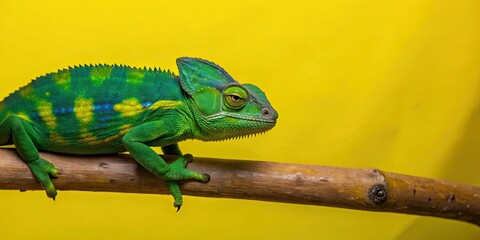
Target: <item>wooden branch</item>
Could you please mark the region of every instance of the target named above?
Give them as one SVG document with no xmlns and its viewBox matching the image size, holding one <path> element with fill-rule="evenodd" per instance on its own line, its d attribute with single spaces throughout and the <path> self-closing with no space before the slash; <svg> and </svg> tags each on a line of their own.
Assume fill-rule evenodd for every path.
<svg viewBox="0 0 480 240">
<path fill-rule="evenodd" d="M 182 192 L 186 195 L 244 199 L 328 206 L 364 210 L 402 213 L 432 216 L 467 221 L 480 226 L 480 187 L 464 185 L 450 182 L 385 172 L 373 168 L 357 169 L 268 162 L 197 158 L 187 168 L 196 171 L 210 174 L 211 180 L 207 183 L 188 181 L 181 183 Z M 111 192 L 168 194 L 167 189 L 160 178 L 150 173 L 140 166 L 128 155 L 77 156 L 42 153 L 41 155 L 53 163 L 60 172 L 59 177 L 53 181 L 58 190 L 102 191 Z M 28 168 L 12 149 L 0 149 L 0 189 L 35 190 L 42 189 L 33 177 Z M 173 160 L 175 156 L 165 156 L 168 160 Z"/>
</svg>

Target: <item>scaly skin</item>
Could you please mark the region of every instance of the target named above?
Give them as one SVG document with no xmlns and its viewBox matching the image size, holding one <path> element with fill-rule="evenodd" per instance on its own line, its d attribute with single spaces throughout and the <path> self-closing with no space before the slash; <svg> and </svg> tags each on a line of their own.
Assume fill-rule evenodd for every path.
<svg viewBox="0 0 480 240">
<path fill-rule="evenodd" d="M 182 204 L 182 198 L 179 186 L 176 181 L 190 179 L 206 182 L 210 179 L 207 174 L 201 174 L 185 169 L 185 165 L 193 158 L 188 154 L 183 156 L 176 143 L 188 139 L 198 139 L 206 141 L 222 140 L 264 132 L 275 126 L 278 114 L 271 106 L 264 93 L 254 85 L 247 84 L 241 85 L 220 67 L 211 62 L 195 58 L 178 58 L 179 77 L 168 71 L 132 68 L 125 66 L 96 65 L 72 67 L 40 77 L 23 87 L 0 102 L 0 145 L 15 144 L 17 151 L 50 197 L 54 199 L 57 193 L 50 178 L 58 175 L 56 168 L 49 162 L 39 157 L 38 150 L 74 154 L 96 154 L 115 153 L 127 151 L 144 167 L 165 180 L 174 198 L 174 206 L 179 209 Z M 175 154 L 181 156 L 174 163 L 168 164 L 149 147 L 161 146 L 165 154 Z"/>
</svg>

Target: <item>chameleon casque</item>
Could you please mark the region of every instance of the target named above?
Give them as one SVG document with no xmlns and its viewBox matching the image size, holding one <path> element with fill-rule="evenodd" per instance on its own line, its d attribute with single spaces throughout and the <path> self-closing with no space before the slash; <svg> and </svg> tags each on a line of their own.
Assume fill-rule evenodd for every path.
<svg viewBox="0 0 480 240">
<path fill-rule="evenodd" d="M 174 205 L 179 210 L 183 201 L 179 186 L 176 181 L 190 179 L 207 182 L 210 176 L 185 169 L 187 163 L 192 158 L 190 154 L 182 155 L 177 143 L 187 139 L 197 139 L 205 141 L 214 141 L 250 135 L 267 131 L 275 126 L 278 115 L 260 89 L 252 84 L 239 84 L 225 70 L 213 63 L 203 59 L 182 57 L 176 60 L 179 72 L 179 77 L 169 71 L 162 70 L 113 65 L 87 65 L 73 67 L 39 77 L 10 95 L 0 102 L 0 145 L 9 145 L 14 144 L 19 155 L 26 163 L 35 177 L 46 191 L 48 197 L 55 199 L 57 193 L 50 177 L 57 177 L 58 171 L 51 163 L 40 157 L 38 150 L 72 154 L 103 154 L 129 152 L 138 163 L 151 172 L 166 180 L 169 189 L 174 198 Z M 169 165 L 149 147 L 160 146 L 165 154 L 179 155 L 178 159 Z"/>
</svg>

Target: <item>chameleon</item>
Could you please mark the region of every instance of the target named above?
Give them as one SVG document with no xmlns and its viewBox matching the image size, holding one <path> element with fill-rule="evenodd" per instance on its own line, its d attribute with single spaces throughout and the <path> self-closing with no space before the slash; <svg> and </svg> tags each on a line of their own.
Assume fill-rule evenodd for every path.
<svg viewBox="0 0 480 240">
<path fill-rule="evenodd" d="M 175 75 L 172 71 L 158 68 L 140 68 L 114 64 L 81 65 L 67 68 L 38 77 L 0 101 L 0 145 L 14 145 L 18 154 L 28 166 L 35 178 L 46 191 L 47 196 L 55 200 L 57 192 L 51 178 L 58 178 L 58 171 L 53 164 L 39 156 L 39 151 L 84 155 L 109 154 L 127 152 L 142 166 L 165 181 L 178 211 L 183 204 L 183 200 L 178 181 L 185 180 L 209 181 L 210 176 L 186 169 L 187 163 L 193 159 L 191 154 L 182 154 L 177 142 L 189 139 L 196 139 L 204 141 L 217 141 L 253 135 L 265 132 L 273 128 L 276 124 L 278 113 L 271 105 L 264 92 L 255 85 L 238 83 L 221 67 L 210 61 L 198 58 L 182 57 L 176 59 L 179 74 Z M 179 155 L 173 163 L 167 163 L 150 147 L 161 147 L 164 154 Z"/>
</svg>

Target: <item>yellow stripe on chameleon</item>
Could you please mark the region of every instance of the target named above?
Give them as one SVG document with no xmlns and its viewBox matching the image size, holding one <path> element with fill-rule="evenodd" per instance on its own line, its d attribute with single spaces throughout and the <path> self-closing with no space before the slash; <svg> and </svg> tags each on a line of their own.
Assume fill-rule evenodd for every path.
<svg viewBox="0 0 480 240">
<path fill-rule="evenodd" d="M 37 110 L 45 125 L 53 129 L 54 128 L 56 128 L 57 124 L 57 120 L 55 114 L 54 116 L 53 111 L 52 105 L 51 103 L 45 100 L 40 100 L 37 104 Z"/>
<path fill-rule="evenodd" d="M 60 146 L 68 144 L 70 142 L 65 139 L 58 133 L 54 131 L 50 133 L 49 138 L 51 142 L 55 144 Z"/>
<path fill-rule="evenodd" d="M 138 114 L 142 112 L 143 110 L 142 104 L 136 99 L 134 98 L 129 98 L 119 103 L 115 104 L 113 109 L 118 112 L 122 114 L 122 116 L 126 117 L 130 117 Z"/>
<path fill-rule="evenodd" d="M 30 118 L 26 113 L 20 112 L 16 114 L 17 116 L 29 122 L 32 122 Z"/>
<path fill-rule="evenodd" d="M 98 66 L 94 68 L 93 69 L 91 72 L 91 77 L 92 81 L 96 84 L 100 84 L 108 78 L 109 78 L 113 68 L 109 66 Z"/>
<path fill-rule="evenodd" d="M 80 141 L 86 144 L 91 145 L 96 145 L 99 141 L 96 136 L 93 135 L 93 133 L 89 132 L 89 130 L 85 128 L 82 128 L 80 131 Z"/>
<path fill-rule="evenodd" d="M 126 78 L 127 83 L 133 83 L 137 84 L 142 83 L 143 79 L 145 75 L 145 73 L 143 70 L 137 69 L 129 69 L 127 73 L 127 80 Z"/>
<path fill-rule="evenodd" d="M 112 136 L 110 136 L 104 139 L 100 139 L 96 137 L 86 129 L 82 129 L 80 135 L 80 141 L 91 146 L 95 146 L 97 145 L 109 143 L 113 141 L 117 140 L 123 137 L 126 133 L 127 132 L 134 127 L 132 124 L 125 124 L 120 127 L 120 131 L 116 134 Z"/>
<path fill-rule="evenodd" d="M 148 108 L 149 110 L 166 109 L 172 109 L 177 107 L 183 103 L 181 101 L 165 100 L 160 100 L 156 102 Z"/>
<path fill-rule="evenodd" d="M 68 90 L 70 86 L 71 77 L 70 72 L 69 70 L 62 70 L 54 74 L 53 78 L 58 85 L 63 86 L 61 87 L 65 90 Z"/>
<path fill-rule="evenodd" d="M 128 131 L 134 127 L 132 124 L 125 124 L 121 126 L 120 129 L 119 133 L 117 134 L 104 139 L 104 140 L 101 141 L 104 143 L 106 143 L 119 139 L 125 135 Z"/>
<path fill-rule="evenodd" d="M 94 107 L 94 103 L 93 99 L 87 99 L 80 97 L 76 99 L 75 98 L 74 106 L 73 110 L 77 119 L 82 123 L 87 123 L 92 121 L 94 116 L 94 111 L 93 113 Z"/>
</svg>

